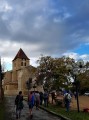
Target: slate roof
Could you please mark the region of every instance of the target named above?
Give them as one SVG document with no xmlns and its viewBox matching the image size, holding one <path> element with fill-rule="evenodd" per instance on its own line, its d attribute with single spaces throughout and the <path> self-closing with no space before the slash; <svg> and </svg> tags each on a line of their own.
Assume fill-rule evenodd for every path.
<svg viewBox="0 0 89 120">
<path fill-rule="evenodd" d="M 13 61 L 17 59 L 18 58 L 22 59 L 29 60 L 29 59 L 21 48 L 20 48 L 18 52 L 13 60 Z"/>
</svg>

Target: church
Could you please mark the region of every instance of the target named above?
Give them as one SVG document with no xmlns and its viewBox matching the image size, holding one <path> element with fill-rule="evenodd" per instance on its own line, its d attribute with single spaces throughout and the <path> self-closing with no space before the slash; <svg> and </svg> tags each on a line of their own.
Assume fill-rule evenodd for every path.
<svg viewBox="0 0 89 120">
<path fill-rule="evenodd" d="M 19 91 L 22 91 L 24 96 L 25 95 L 26 95 L 28 91 L 26 83 L 30 78 L 31 80 L 32 78 L 33 84 L 36 78 L 35 75 L 36 77 L 36 68 L 30 65 L 30 60 L 21 48 L 20 48 L 18 52 L 12 61 L 12 70 L 10 71 L 5 72 L 4 78 L 3 81 L 4 81 L 3 84 L 4 94 L 7 95 L 14 95 L 18 94 Z M 40 91 L 42 86 L 38 87 L 40 86 L 37 86 L 39 90 L 40 87 Z"/>
</svg>

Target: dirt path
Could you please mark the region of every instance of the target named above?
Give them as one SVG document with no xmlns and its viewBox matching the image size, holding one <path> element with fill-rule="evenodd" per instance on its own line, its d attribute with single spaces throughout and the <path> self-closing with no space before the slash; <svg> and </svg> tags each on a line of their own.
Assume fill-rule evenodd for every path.
<svg viewBox="0 0 89 120">
<path fill-rule="evenodd" d="M 87 96 L 79 96 L 79 104 L 80 110 L 83 110 L 85 108 L 89 108 L 89 97 Z M 77 102 L 73 96 L 71 104 L 71 109 L 77 109 Z"/>
<path fill-rule="evenodd" d="M 36 110 L 36 108 L 34 105 L 33 112 L 33 119 L 31 120 L 62 120 L 62 119 L 54 115 L 49 113 L 50 112 L 47 112 L 42 109 Z M 6 98 L 6 102 L 7 100 L 6 105 L 8 113 L 8 116 L 5 116 L 9 118 L 4 120 L 16 120 L 15 107 L 14 103 L 15 97 L 13 96 L 9 96 L 7 97 Z M 29 112 L 28 105 L 26 101 L 24 101 L 24 107 L 21 114 L 21 118 L 18 120 L 30 120 Z"/>
<path fill-rule="evenodd" d="M 79 106 L 80 110 L 83 110 L 85 108 L 89 108 L 89 97 L 87 96 L 79 96 Z M 75 109 L 76 111 L 77 107 L 77 101 L 73 95 L 72 100 L 70 105 L 71 107 L 71 109 Z M 63 96 L 59 96 L 61 97 L 56 97 L 59 99 L 63 99 Z M 51 97 L 50 95 L 49 101 L 52 103 L 51 100 L 52 102 Z M 55 105 L 55 102 L 54 103 Z"/>
</svg>

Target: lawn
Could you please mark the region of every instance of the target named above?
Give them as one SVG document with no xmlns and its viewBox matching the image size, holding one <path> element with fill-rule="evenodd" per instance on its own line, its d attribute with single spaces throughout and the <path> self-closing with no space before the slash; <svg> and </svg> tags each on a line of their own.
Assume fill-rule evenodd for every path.
<svg viewBox="0 0 89 120">
<path fill-rule="evenodd" d="M 65 108 L 62 108 L 56 105 L 49 104 L 49 107 L 47 108 L 46 109 L 54 112 L 58 114 L 59 115 L 61 115 L 71 119 L 72 120 L 89 120 L 89 113 L 79 112 L 79 113 L 75 110 L 71 110 L 68 112 L 67 113 Z"/>
<path fill-rule="evenodd" d="M 5 113 L 5 109 L 4 102 L 3 102 L 1 103 L 0 104 L 0 120 L 4 120 Z"/>
<path fill-rule="evenodd" d="M 6 104 L 6 100 L 5 97 L 1 103 L 0 101 L 0 120 L 11 120 L 9 119 L 10 115 L 8 112 L 8 110 Z"/>
</svg>

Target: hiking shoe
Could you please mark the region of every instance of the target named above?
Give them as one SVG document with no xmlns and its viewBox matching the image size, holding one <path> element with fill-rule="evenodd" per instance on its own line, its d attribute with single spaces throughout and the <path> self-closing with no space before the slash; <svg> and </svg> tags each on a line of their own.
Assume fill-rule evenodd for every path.
<svg viewBox="0 0 89 120">
<path fill-rule="evenodd" d="M 18 115 L 16 115 L 16 119 L 18 119 Z"/>
<path fill-rule="evenodd" d="M 33 115 L 31 115 L 30 118 L 31 120 L 33 117 Z"/>
</svg>

